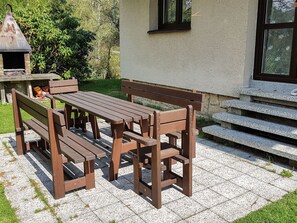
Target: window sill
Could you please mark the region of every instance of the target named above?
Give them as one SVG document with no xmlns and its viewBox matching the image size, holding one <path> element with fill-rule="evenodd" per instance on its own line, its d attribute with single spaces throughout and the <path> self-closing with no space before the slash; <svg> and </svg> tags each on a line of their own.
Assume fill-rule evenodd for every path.
<svg viewBox="0 0 297 223">
<path fill-rule="evenodd" d="M 150 34 L 154 34 L 163 33 L 167 33 L 182 32 L 186 32 L 191 30 L 190 26 L 189 28 L 187 27 L 188 28 L 183 28 L 169 29 L 165 29 L 151 30 L 146 33 Z"/>
</svg>

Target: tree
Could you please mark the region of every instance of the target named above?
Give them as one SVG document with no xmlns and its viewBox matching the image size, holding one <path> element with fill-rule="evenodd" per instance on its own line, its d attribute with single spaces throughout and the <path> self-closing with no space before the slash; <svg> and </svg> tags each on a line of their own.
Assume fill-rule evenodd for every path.
<svg viewBox="0 0 297 223">
<path fill-rule="evenodd" d="M 76 16 L 80 18 L 80 21 L 83 27 L 88 30 L 96 33 L 96 37 L 93 43 L 94 51 L 92 51 L 89 58 L 89 62 L 92 66 L 96 74 L 96 76 L 100 76 L 104 78 L 113 78 L 119 76 L 119 7 L 119 0 L 83 0 L 79 1 L 73 0 L 69 0 L 67 1 L 73 5 L 74 12 Z"/>
<path fill-rule="evenodd" d="M 94 38 L 94 33 L 80 28 L 79 20 L 72 15 L 72 11 L 66 0 L 52 0 L 48 1 L 44 0 L 25 0 L 21 2 L 15 0 L 13 5 L 14 11 L 14 16 L 27 39 L 32 48 L 31 64 L 32 72 L 33 73 L 55 72 L 66 78 L 75 77 L 78 79 L 84 79 L 90 76 L 90 70 L 88 64 L 88 55 L 92 48 L 91 42 Z"/>
</svg>

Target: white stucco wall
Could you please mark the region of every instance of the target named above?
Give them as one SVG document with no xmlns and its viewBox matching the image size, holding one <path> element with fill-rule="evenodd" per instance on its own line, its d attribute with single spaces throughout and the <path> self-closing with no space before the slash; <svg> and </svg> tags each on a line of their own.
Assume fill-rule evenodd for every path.
<svg viewBox="0 0 297 223">
<path fill-rule="evenodd" d="M 153 3 L 158 0 L 121 0 L 120 8 L 121 44 L 121 73 L 122 77 L 132 79 L 198 90 L 204 92 L 229 96 L 238 96 L 238 90 L 243 86 L 248 86 L 253 69 L 254 51 L 256 30 L 257 8 L 258 0 L 193 0 L 192 11 L 192 29 L 186 32 L 182 32 L 151 34 L 146 33 L 154 26 L 156 21 L 150 8 L 155 8 Z"/>
</svg>

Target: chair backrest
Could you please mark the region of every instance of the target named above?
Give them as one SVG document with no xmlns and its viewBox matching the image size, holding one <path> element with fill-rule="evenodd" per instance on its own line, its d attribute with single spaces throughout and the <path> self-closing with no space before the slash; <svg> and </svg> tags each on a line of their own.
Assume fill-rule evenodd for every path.
<svg viewBox="0 0 297 223">
<path fill-rule="evenodd" d="M 78 83 L 77 79 L 71 79 L 69 80 L 64 80 L 52 81 L 54 80 L 49 81 L 49 93 L 53 95 L 56 94 L 67 93 L 71 93 L 78 92 Z"/>
<path fill-rule="evenodd" d="M 181 138 L 185 141 L 189 141 L 188 142 L 187 146 L 192 146 L 191 140 L 193 140 L 192 135 L 193 137 L 193 108 L 190 104 L 187 108 L 161 112 L 162 111 L 156 111 L 155 110 L 154 115 L 153 138 L 160 142 L 160 136 L 164 134 L 172 133 L 177 132 L 182 132 L 183 137 Z"/>
<path fill-rule="evenodd" d="M 181 89 L 165 86 L 156 85 L 140 82 L 134 81 L 122 80 L 121 85 L 121 92 L 128 94 L 130 101 L 133 101 L 133 95 L 150 99 L 175 105 L 182 107 L 186 107 L 188 105 L 192 105 L 195 111 L 201 111 L 202 94 L 194 91 L 189 91 Z"/>
<path fill-rule="evenodd" d="M 12 88 L 13 107 L 15 122 L 15 128 L 22 128 L 22 116 L 20 110 L 21 109 L 23 110 L 40 122 L 50 128 L 50 120 L 52 120 L 53 125 L 55 129 L 53 130 L 57 133 L 63 136 L 66 127 L 65 126 L 65 121 L 64 117 L 61 113 L 57 112 L 50 108 L 49 108 L 42 104 L 30 98 L 26 95 Z"/>
</svg>

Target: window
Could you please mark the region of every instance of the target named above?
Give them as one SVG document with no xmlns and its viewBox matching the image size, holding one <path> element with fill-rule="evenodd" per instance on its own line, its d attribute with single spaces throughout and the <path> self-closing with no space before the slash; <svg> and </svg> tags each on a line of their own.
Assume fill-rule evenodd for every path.
<svg viewBox="0 0 297 223">
<path fill-rule="evenodd" d="M 296 9 L 294 6 L 295 0 L 259 0 L 258 22 L 256 50 L 254 79 L 258 80 L 262 80 L 293 83 L 297 83 L 297 21 L 295 17 L 296 13 Z"/>
<path fill-rule="evenodd" d="M 191 25 L 191 14 L 192 0 L 159 0 L 159 24 L 158 28 L 159 30 L 168 29 L 190 29 Z"/>
</svg>

